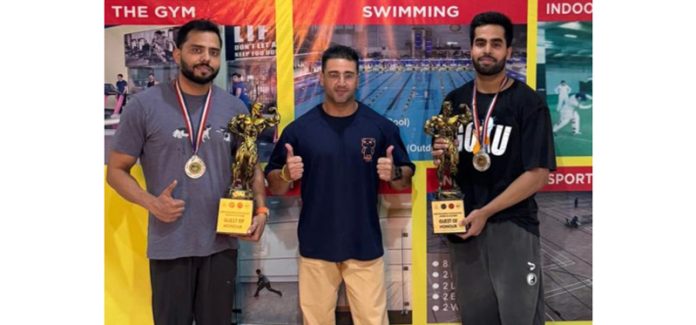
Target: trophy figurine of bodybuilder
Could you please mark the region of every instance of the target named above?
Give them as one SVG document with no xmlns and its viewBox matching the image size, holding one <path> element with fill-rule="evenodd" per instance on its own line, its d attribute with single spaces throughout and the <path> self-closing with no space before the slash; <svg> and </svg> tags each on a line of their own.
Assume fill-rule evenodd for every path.
<svg viewBox="0 0 696 325">
<path fill-rule="evenodd" d="M 444 139 L 448 145 L 440 159 L 440 163 L 437 168 L 438 188 L 435 199 L 431 202 L 432 212 L 432 221 L 434 233 L 457 233 L 466 232 L 466 227 L 460 224 L 465 217 L 463 195 L 455 180 L 459 158 L 458 147 L 456 141 L 460 127 L 465 127 L 472 119 L 471 111 L 466 104 L 461 104 L 460 108 L 463 114 L 453 115 L 452 103 L 446 100 L 442 105 L 442 113 L 432 117 L 424 123 L 424 133 L 436 138 Z"/>
<path fill-rule="evenodd" d="M 253 214 L 253 198 L 252 185 L 258 157 L 256 141 L 259 135 L 266 129 L 278 125 L 280 121 L 280 115 L 274 106 L 268 110 L 272 115 L 266 118 L 261 112 L 263 105 L 257 102 L 252 105 L 251 114 L 239 114 L 228 122 L 228 131 L 239 136 L 241 140 L 236 152 L 232 175 L 232 184 L 225 198 L 221 199 L 217 228 L 217 232 L 221 233 L 244 234 L 250 225 Z"/>
</svg>

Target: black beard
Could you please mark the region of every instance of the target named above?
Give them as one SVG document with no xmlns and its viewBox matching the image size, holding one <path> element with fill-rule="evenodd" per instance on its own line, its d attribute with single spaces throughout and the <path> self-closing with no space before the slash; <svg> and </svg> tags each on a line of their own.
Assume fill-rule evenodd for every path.
<svg viewBox="0 0 696 325">
<path fill-rule="evenodd" d="M 180 71 L 186 78 L 195 83 L 201 85 L 205 85 L 209 83 L 216 77 L 219 72 L 219 68 L 218 70 L 213 69 L 213 72 L 209 76 L 205 77 L 197 77 L 193 72 L 193 68 L 189 67 L 182 59 Z M 199 64 L 204 65 L 209 66 L 205 64 Z M 194 64 L 194 69 L 196 66 Z"/>
<path fill-rule="evenodd" d="M 472 62 L 477 73 L 482 74 L 480 75 L 490 76 L 495 75 L 501 72 L 505 67 L 505 60 L 498 62 L 487 68 L 485 68 L 477 62 L 479 61 L 477 60 L 472 60 Z"/>
</svg>

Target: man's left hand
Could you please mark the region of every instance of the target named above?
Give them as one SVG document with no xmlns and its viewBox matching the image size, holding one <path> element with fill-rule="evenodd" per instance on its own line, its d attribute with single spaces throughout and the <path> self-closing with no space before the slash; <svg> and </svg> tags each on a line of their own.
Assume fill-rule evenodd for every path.
<svg viewBox="0 0 696 325">
<path fill-rule="evenodd" d="M 382 157 L 378 159 L 377 166 L 377 171 L 380 179 L 384 181 L 388 182 L 392 180 L 394 176 L 394 168 L 399 168 L 394 166 L 393 159 L 393 152 L 394 146 L 390 145 L 386 151 L 386 157 Z"/>
</svg>

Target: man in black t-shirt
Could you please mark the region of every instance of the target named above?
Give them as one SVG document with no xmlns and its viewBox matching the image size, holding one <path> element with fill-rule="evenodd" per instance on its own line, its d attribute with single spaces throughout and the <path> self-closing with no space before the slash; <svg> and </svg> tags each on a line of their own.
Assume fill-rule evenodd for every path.
<svg viewBox="0 0 696 325">
<path fill-rule="evenodd" d="M 547 184 L 549 172 L 556 168 L 551 121 L 547 105 L 532 89 L 523 83 L 506 76 L 505 63 L 511 57 L 513 28 L 511 21 L 501 13 L 489 12 L 474 16 L 470 27 L 471 57 L 476 73 L 474 80 L 450 92 L 444 100 L 451 101 L 457 115 L 461 103 L 471 106 L 474 119 L 460 131 L 458 142 L 459 157 L 458 172 L 455 179 L 464 194 L 466 217 L 464 221 L 468 229 L 465 233 L 449 236 L 449 245 L 455 277 L 457 302 L 460 310 L 462 323 L 468 325 L 509 325 L 544 324 L 544 310 L 539 241 L 539 225 L 534 194 Z M 437 166 L 447 145 L 442 139 L 435 139 L 432 155 Z"/>
<path fill-rule="evenodd" d="M 149 73 L 151 74 L 148 74 L 148 80 L 146 86 L 146 88 L 150 88 L 153 87 L 159 83 L 155 78 L 154 74 L 153 73 Z"/>
</svg>

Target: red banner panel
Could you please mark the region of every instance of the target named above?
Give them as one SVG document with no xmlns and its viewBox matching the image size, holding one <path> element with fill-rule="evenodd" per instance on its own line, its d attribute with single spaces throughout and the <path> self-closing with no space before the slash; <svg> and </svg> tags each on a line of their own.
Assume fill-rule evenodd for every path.
<svg viewBox="0 0 696 325">
<path fill-rule="evenodd" d="M 543 191 L 592 191 L 592 179 L 593 175 L 591 166 L 584 166 L 582 167 L 558 167 L 556 171 L 550 173 L 548 185 L 541 190 Z"/>
<path fill-rule="evenodd" d="M 474 15 L 486 11 L 498 11 L 508 15 L 514 24 L 525 24 L 527 20 L 527 1 L 513 0 L 491 1 L 470 1 L 434 0 L 418 3 L 407 0 L 368 0 L 346 1 L 306 0 L 294 0 L 294 16 L 295 26 L 322 25 L 430 25 L 469 24 Z"/>
<path fill-rule="evenodd" d="M 556 171 L 550 173 L 549 178 L 549 184 L 542 189 L 541 192 L 566 191 L 592 191 L 592 166 L 584 166 L 582 167 L 558 167 Z M 427 172 L 426 180 L 428 193 L 435 192 L 438 186 L 437 180 L 436 169 L 431 167 Z"/>
<path fill-rule="evenodd" d="M 169 0 L 105 0 L 105 25 L 181 25 L 193 19 L 210 19 L 221 25 L 272 25 L 275 20 L 275 0 L 233 1 L 190 0 L 185 2 Z"/>
<path fill-rule="evenodd" d="M 538 21 L 592 21 L 593 4 L 591 0 L 579 0 L 575 1 L 561 0 L 540 0 L 538 4 Z"/>
</svg>

